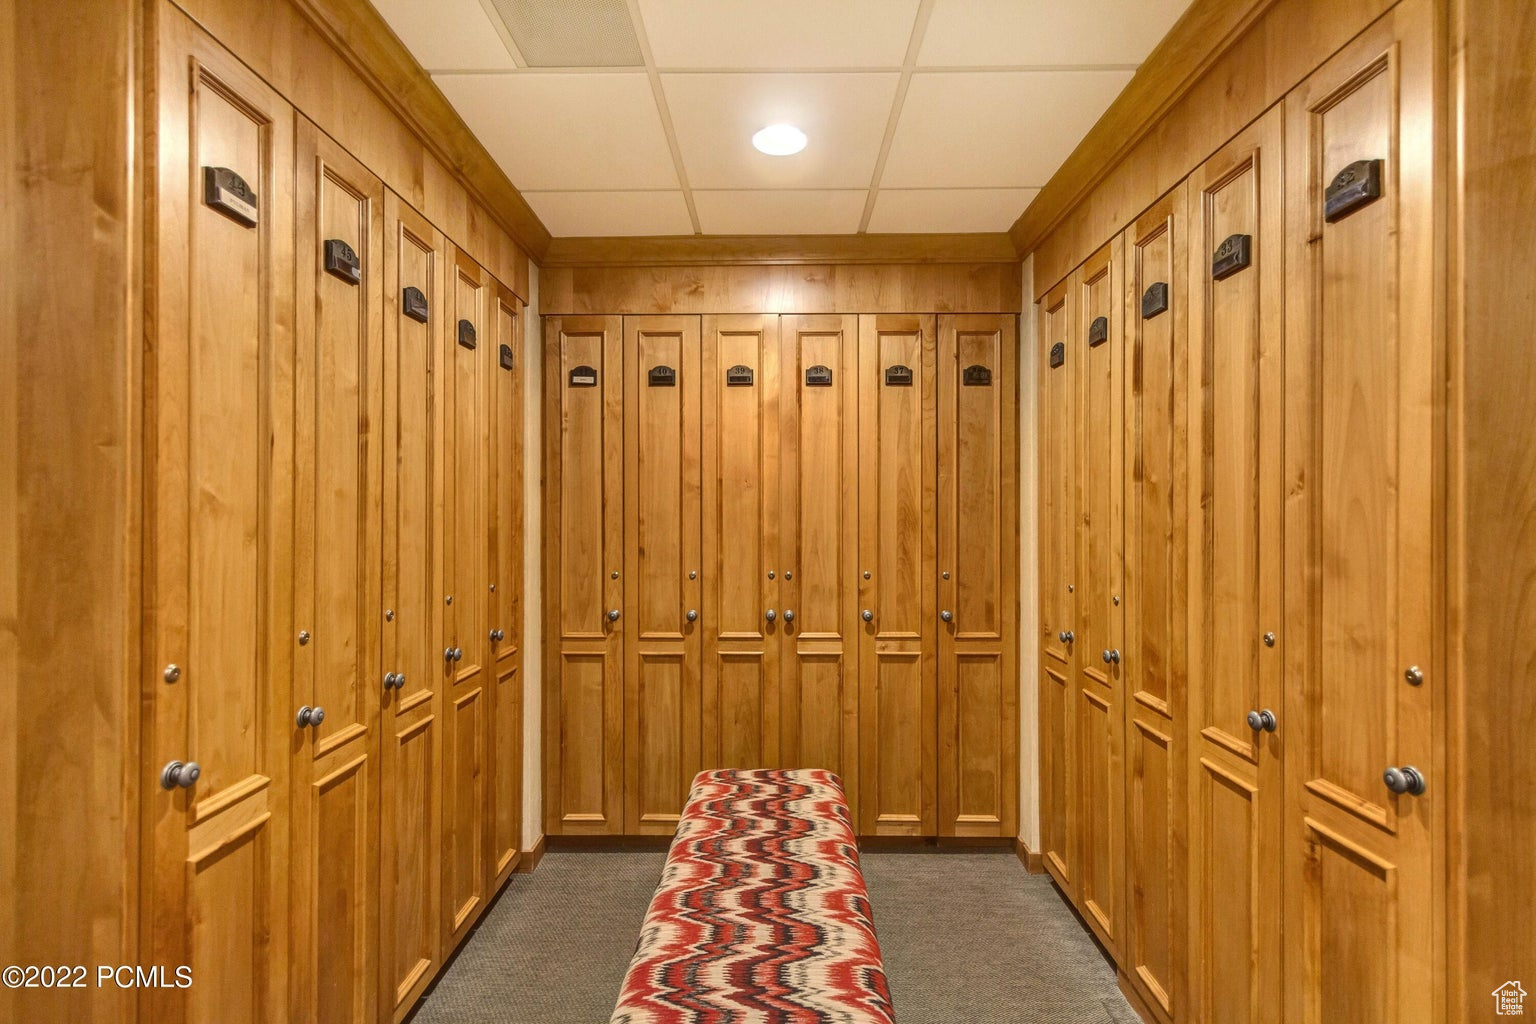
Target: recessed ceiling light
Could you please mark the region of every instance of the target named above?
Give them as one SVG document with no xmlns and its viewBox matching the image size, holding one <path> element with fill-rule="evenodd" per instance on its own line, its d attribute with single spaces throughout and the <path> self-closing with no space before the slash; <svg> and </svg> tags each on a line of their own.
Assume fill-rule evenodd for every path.
<svg viewBox="0 0 1536 1024">
<path fill-rule="evenodd" d="M 754 147 L 765 154 L 775 156 L 785 156 L 797 153 L 804 149 L 807 143 L 807 135 L 796 127 L 788 124 L 775 124 L 763 128 L 753 135 L 752 140 Z"/>
</svg>

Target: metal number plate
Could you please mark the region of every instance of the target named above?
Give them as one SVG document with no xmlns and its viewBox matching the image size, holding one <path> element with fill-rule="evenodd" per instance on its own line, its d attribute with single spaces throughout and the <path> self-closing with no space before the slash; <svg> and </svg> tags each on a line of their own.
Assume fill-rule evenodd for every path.
<svg viewBox="0 0 1536 1024">
<path fill-rule="evenodd" d="M 885 369 L 885 386 L 892 386 L 911 387 L 913 382 L 913 370 L 906 365 L 898 364 Z"/>
<path fill-rule="evenodd" d="M 324 269 L 329 273 L 352 285 L 356 285 L 361 281 L 362 275 L 360 259 L 354 249 L 342 239 L 327 239 L 324 243 Z"/>
<path fill-rule="evenodd" d="M 675 368 L 664 365 L 659 365 L 650 369 L 648 376 L 648 384 L 652 387 L 676 387 L 677 374 Z"/>
<path fill-rule="evenodd" d="M 514 368 L 514 353 L 511 345 L 501 344 L 499 352 L 499 364 L 502 369 L 510 371 Z"/>
<path fill-rule="evenodd" d="M 1225 239 L 1213 254 L 1211 271 L 1213 280 L 1221 280 L 1251 265 L 1251 234 L 1234 234 Z"/>
<path fill-rule="evenodd" d="M 1063 366 L 1065 361 L 1065 346 L 1063 342 L 1057 342 L 1051 347 L 1049 355 L 1049 367 L 1056 368 Z"/>
<path fill-rule="evenodd" d="M 419 289 L 408 285 L 403 291 L 402 298 L 402 311 L 405 316 L 420 323 L 426 324 L 429 318 L 429 307 L 425 294 Z"/>
<path fill-rule="evenodd" d="M 992 385 L 992 372 L 989 367 L 979 364 L 974 364 L 963 369 L 962 376 L 962 385 L 968 387 L 986 387 Z"/>
<path fill-rule="evenodd" d="M 243 177 L 230 168 L 222 167 L 204 166 L 204 203 L 247 226 L 253 226 L 258 222 L 259 211 L 257 195 L 250 187 Z"/>
<path fill-rule="evenodd" d="M 1167 282 L 1156 282 L 1148 287 L 1141 298 L 1141 315 L 1143 319 L 1149 319 L 1163 313 L 1169 308 L 1168 287 Z"/>
<path fill-rule="evenodd" d="M 754 381 L 754 372 L 752 368 L 743 364 L 738 364 L 727 368 L 726 373 L 726 384 L 731 387 L 742 386 L 752 386 Z"/>
<path fill-rule="evenodd" d="M 467 319 L 460 319 L 458 323 L 457 340 L 459 345 L 471 350 L 475 349 L 477 343 L 476 330 L 473 324 Z"/>
<path fill-rule="evenodd" d="M 593 366 L 587 365 L 579 365 L 569 370 L 568 381 L 568 387 L 595 387 L 598 382 L 597 370 Z"/>
<path fill-rule="evenodd" d="M 1324 220 L 1331 223 L 1382 196 L 1382 177 L 1383 161 L 1379 159 L 1355 161 L 1343 169 L 1332 179 L 1325 192 Z"/>
<path fill-rule="evenodd" d="M 1093 320 L 1088 331 L 1088 343 L 1090 348 L 1103 344 L 1108 340 L 1108 320 L 1106 316 L 1101 316 Z"/>
<path fill-rule="evenodd" d="M 818 364 L 805 369 L 805 385 L 809 387 L 818 386 L 832 386 L 832 371 L 829 366 Z"/>
</svg>

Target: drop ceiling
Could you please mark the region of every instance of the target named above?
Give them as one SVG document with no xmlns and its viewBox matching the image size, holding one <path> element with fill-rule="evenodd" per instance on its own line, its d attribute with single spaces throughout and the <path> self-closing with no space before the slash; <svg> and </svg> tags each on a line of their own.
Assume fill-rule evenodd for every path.
<svg viewBox="0 0 1536 1024">
<path fill-rule="evenodd" d="M 1126 84 L 1190 0 L 371 0 L 555 236 L 1005 232 Z M 810 144 L 794 157 L 768 157 L 751 148 L 751 133 L 777 121 L 797 124 Z"/>
</svg>

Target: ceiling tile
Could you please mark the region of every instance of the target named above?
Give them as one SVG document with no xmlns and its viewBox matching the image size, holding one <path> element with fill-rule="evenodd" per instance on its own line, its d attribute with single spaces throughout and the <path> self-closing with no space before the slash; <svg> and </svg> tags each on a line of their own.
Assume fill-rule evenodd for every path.
<svg viewBox="0 0 1536 1024">
<path fill-rule="evenodd" d="M 692 235 L 692 225 L 682 191 L 616 191 L 612 192 L 525 192 L 524 196 L 540 219 L 555 237 L 585 236 Z"/>
<path fill-rule="evenodd" d="M 762 68 L 857 67 L 897 67 L 903 62 L 919 3 L 915 0 L 717 0 L 637 0 L 656 67 Z"/>
<path fill-rule="evenodd" d="M 868 231 L 872 233 L 951 233 L 1007 231 L 1037 194 L 1039 189 L 940 189 L 896 190 L 882 189 L 877 196 Z"/>
<path fill-rule="evenodd" d="M 555 191 L 577 189 L 625 190 L 680 187 L 647 75 L 621 73 L 524 73 L 493 75 L 441 75 L 433 79 L 518 189 Z"/>
<path fill-rule="evenodd" d="M 669 74 L 661 78 L 691 188 L 867 188 L 876 163 L 899 77 L 896 73 L 782 74 Z M 751 136 L 763 126 L 783 122 L 799 126 L 810 139 L 805 151 L 788 157 L 766 156 L 752 147 Z"/>
<path fill-rule="evenodd" d="M 529 67 L 639 67 L 645 64 L 626 0 L 486 0 L 511 36 L 519 54 Z"/>
<path fill-rule="evenodd" d="M 694 198 L 703 234 L 843 234 L 857 232 L 868 191 L 862 190 L 745 191 L 741 190 L 695 191 Z"/>
<path fill-rule="evenodd" d="M 925 30 L 918 62 L 920 66 L 1057 65 L 1140 64 L 1189 5 L 1189 0 L 945 0 L 937 0 Z"/>
<path fill-rule="evenodd" d="M 444 69 L 463 70 L 510 70 L 515 64 L 496 27 L 479 0 L 434 0 L 431 4 L 417 0 L 373 0 L 373 5 L 420 64 L 429 71 Z"/>
<path fill-rule="evenodd" d="M 913 75 L 880 184 L 880 188 L 922 187 L 1042 187 L 1131 78 L 1131 71 L 1058 72 L 1025 72 L 921 73 Z"/>
</svg>

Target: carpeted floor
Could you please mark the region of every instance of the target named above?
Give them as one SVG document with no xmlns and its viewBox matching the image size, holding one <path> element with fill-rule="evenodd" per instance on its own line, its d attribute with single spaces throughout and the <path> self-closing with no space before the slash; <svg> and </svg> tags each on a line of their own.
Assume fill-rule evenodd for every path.
<svg viewBox="0 0 1536 1024">
<path fill-rule="evenodd" d="M 866 851 L 861 857 L 899 1024 L 1134 1024 L 1138 1019 L 1117 990 L 1113 969 L 1046 877 L 1028 875 L 1010 850 L 958 851 L 924 848 L 898 852 Z M 414 1024 L 603 1024 L 611 1013 L 651 895 L 660 877 L 664 851 L 551 851 L 533 874 L 515 876 L 410 1021 Z"/>
</svg>

